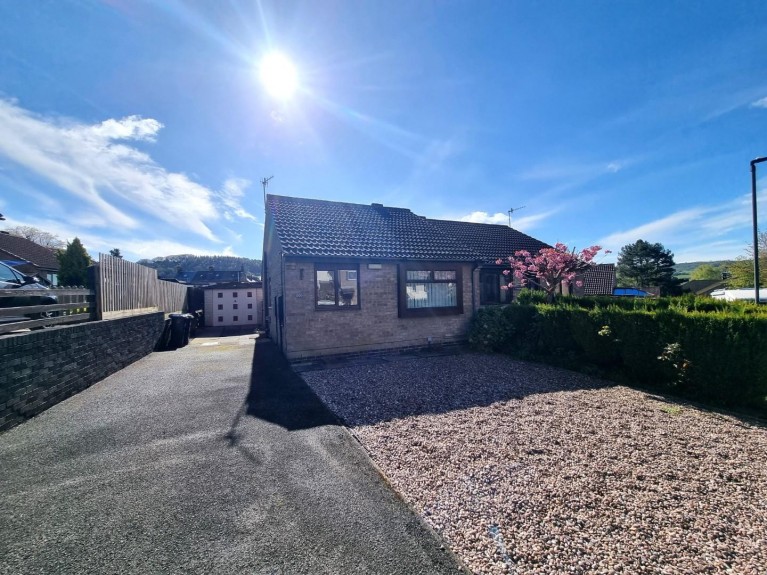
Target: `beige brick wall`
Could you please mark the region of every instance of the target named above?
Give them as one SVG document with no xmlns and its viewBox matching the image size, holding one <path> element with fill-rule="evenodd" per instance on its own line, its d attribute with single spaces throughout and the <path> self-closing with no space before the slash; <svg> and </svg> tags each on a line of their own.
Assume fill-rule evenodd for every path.
<svg viewBox="0 0 767 575">
<path fill-rule="evenodd" d="M 291 359 L 316 356 L 415 346 L 427 346 L 430 337 L 433 344 L 437 344 L 464 340 L 473 311 L 471 265 L 462 265 L 464 314 L 430 317 L 398 318 L 397 263 L 381 263 L 381 269 L 369 269 L 366 261 L 359 264 L 360 292 L 360 309 L 315 310 L 314 296 L 314 262 L 287 259 L 285 263 L 285 300 L 286 318 L 284 334 L 286 355 Z M 278 261 L 269 261 L 270 271 L 279 271 L 273 265 Z M 272 290 L 277 284 L 277 280 L 272 273 Z"/>
</svg>

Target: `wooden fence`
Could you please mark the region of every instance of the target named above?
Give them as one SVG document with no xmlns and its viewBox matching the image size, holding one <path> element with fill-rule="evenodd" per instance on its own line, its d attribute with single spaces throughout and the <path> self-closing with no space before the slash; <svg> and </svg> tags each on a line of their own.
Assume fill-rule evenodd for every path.
<svg viewBox="0 0 767 575">
<path fill-rule="evenodd" d="M 106 254 L 99 254 L 99 262 L 95 270 L 99 319 L 110 319 L 159 311 L 170 313 L 187 311 L 187 285 L 158 280 L 156 270 Z"/>
<path fill-rule="evenodd" d="M 88 321 L 96 318 L 95 292 L 87 289 L 69 288 L 53 288 L 49 290 L 38 290 L 10 289 L 0 290 L 0 335 L 21 329 L 33 329 L 63 324 Z M 56 303 L 43 303 L 52 299 Z"/>
<path fill-rule="evenodd" d="M 158 280 L 156 270 L 106 254 L 99 254 L 99 263 L 92 267 L 95 290 L 80 288 L 54 288 L 43 290 L 21 288 L 0 290 L 0 335 L 18 330 L 33 329 L 63 324 L 104 319 L 113 319 L 161 311 L 166 313 L 183 312 L 188 309 L 188 289 L 186 285 Z"/>
</svg>

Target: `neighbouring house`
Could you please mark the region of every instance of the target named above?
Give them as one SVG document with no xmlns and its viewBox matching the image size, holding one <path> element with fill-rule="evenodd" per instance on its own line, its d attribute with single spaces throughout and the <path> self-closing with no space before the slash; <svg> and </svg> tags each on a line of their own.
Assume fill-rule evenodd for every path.
<svg viewBox="0 0 767 575">
<path fill-rule="evenodd" d="M 0 260 L 26 274 L 40 277 L 54 285 L 58 283 L 59 262 L 54 249 L 45 247 L 25 238 L 13 235 L 6 231 L 0 231 Z"/>
<path fill-rule="evenodd" d="M 698 296 L 711 296 L 713 291 L 724 289 L 727 284 L 727 280 L 719 279 L 721 280 L 690 280 L 679 285 L 679 287 L 683 293 L 691 293 Z"/>
<path fill-rule="evenodd" d="M 175 279 L 182 283 L 195 286 L 206 286 L 218 284 L 237 282 L 246 282 L 247 271 L 242 270 L 207 270 L 203 271 L 183 271 L 178 273 Z"/>
<path fill-rule="evenodd" d="M 263 262 L 266 317 L 270 335 L 290 359 L 449 343 L 464 340 L 473 312 L 483 303 L 500 303 L 502 268 L 494 263 L 497 258 L 510 255 L 520 249 L 537 249 L 547 244 L 503 226 L 433 220 L 414 214 L 409 209 L 267 195 Z M 481 289 L 481 277 L 486 282 L 486 290 Z"/>
<path fill-rule="evenodd" d="M 590 267 L 581 274 L 577 275 L 575 281 L 569 286 L 571 294 L 577 296 L 588 296 L 613 295 L 617 284 L 615 264 L 597 264 Z"/>
<path fill-rule="evenodd" d="M 263 297 L 262 282 L 231 282 L 204 287 L 204 309 L 205 325 L 210 327 L 235 326 L 258 326 L 263 325 Z"/>
</svg>

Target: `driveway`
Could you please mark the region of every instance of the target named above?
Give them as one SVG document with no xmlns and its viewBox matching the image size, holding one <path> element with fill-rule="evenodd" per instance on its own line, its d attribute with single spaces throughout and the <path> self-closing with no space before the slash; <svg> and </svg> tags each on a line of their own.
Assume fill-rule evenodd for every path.
<svg viewBox="0 0 767 575">
<path fill-rule="evenodd" d="M 214 334 L 218 337 L 197 337 L 186 349 L 152 354 L 0 437 L 0 574 L 55 573 L 193 573 L 252 574 L 337 573 L 436 574 L 460 572 L 461 567 L 443 543 L 387 485 L 359 445 L 296 376 L 271 342 L 251 335 Z"/>
</svg>

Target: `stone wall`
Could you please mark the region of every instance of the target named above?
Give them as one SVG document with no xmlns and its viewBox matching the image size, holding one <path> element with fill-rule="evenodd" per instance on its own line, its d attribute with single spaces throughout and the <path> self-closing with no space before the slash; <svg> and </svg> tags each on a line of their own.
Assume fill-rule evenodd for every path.
<svg viewBox="0 0 767 575">
<path fill-rule="evenodd" d="M 462 265 L 463 295 L 463 314 L 425 317 L 399 317 L 398 300 L 398 267 L 396 263 L 378 263 L 370 269 L 365 261 L 359 263 L 360 309 L 317 310 L 315 305 L 314 262 L 287 259 L 285 263 L 285 304 L 284 351 L 289 359 L 353 353 L 376 350 L 417 347 L 425 347 L 430 344 L 437 345 L 465 340 L 470 320 L 473 314 L 472 281 L 472 265 Z"/>
<path fill-rule="evenodd" d="M 0 338 L 0 431 L 9 429 L 36 415 L 150 353 L 161 335 L 164 325 L 164 314 L 160 312 L 131 317 L 63 326 Z"/>
</svg>

